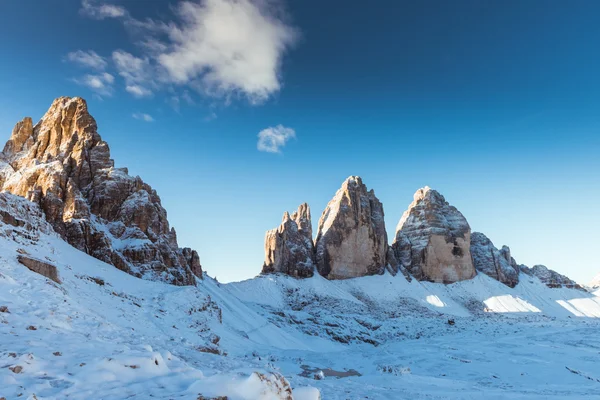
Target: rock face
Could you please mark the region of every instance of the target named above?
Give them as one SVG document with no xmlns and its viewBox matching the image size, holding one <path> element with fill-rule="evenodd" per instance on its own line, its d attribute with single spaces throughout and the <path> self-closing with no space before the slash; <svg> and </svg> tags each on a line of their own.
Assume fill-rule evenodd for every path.
<svg viewBox="0 0 600 400">
<path fill-rule="evenodd" d="M 265 238 L 265 260 L 262 271 L 263 274 L 272 273 L 282 273 L 301 278 L 314 276 L 315 264 L 314 248 L 312 238 L 312 230 L 310 208 L 305 202 L 290 216 L 288 212 L 284 213 L 283 219 L 281 224 L 278 228 L 268 231 Z"/>
<path fill-rule="evenodd" d="M 565 276 L 547 268 L 546 266 L 542 265 L 536 265 L 531 268 L 524 265 L 520 265 L 520 271 L 528 275 L 537 277 L 542 283 L 551 288 L 572 288 L 581 290 L 585 290 L 581 286 L 574 281 Z"/>
<path fill-rule="evenodd" d="M 444 283 L 451 283 L 473 278 L 476 274 L 471 257 L 470 246 L 470 226 L 462 214 L 454 207 L 448 204 L 442 195 L 426 186 L 416 192 L 413 201 L 403 215 L 398 225 L 393 247 L 396 258 L 416 279 Z"/>
<path fill-rule="evenodd" d="M 37 243 L 41 234 L 50 234 L 54 232 L 52 227 L 45 219 L 43 213 L 37 204 L 35 204 L 21 197 L 8 193 L 0 193 L 0 236 L 8 237 L 25 246 Z"/>
<path fill-rule="evenodd" d="M 342 185 L 334 197 L 328 204 L 319 221 L 316 243 L 316 261 L 318 270 L 321 275 L 329 279 L 343 279 L 383 273 L 388 263 L 386 257 L 388 248 L 387 235 L 385 228 L 383 207 L 372 190 L 368 192 L 360 177 L 351 176 Z"/>
<path fill-rule="evenodd" d="M 0 188 L 38 203 L 56 232 L 73 246 L 128 273 L 146 279 L 159 280 L 178 285 L 195 285 L 194 275 L 201 277 L 202 271 L 197 253 L 190 249 L 178 249 L 175 230 L 169 227 L 167 215 L 156 192 L 139 178 L 130 176 L 125 168 L 114 168 L 108 145 L 97 132 L 96 122 L 88 112 L 84 99 L 63 97 L 55 100 L 43 118 L 34 126 L 30 117 L 17 124 L 0 157 Z"/>
<path fill-rule="evenodd" d="M 471 236 L 471 252 L 476 270 L 485 274 L 505 284 L 510 287 L 515 287 L 519 281 L 519 273 L 520 269 L 515 260 L 511 257 L 510 250 L 507 246 L 503 246 L 499 251 L 488 238 L 483 234 L 475 231 Z"/>
<path fill-rule="evenodd" d="M 31 257 L 23 255 L 18 255 L 18 261 L 32 271 L 37 273 L 60 284 L 62 283 L 59 277 L 58 270 L 56 266 L 48 262 L 44 261 Z"/>
</svg>

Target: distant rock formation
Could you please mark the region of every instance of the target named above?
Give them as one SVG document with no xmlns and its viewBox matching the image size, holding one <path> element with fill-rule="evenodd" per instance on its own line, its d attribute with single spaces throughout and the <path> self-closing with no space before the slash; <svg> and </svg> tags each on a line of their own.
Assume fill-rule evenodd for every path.
<svg viewBox="0 0 600 400">
<path fill-rule="evenodd" d="M 499 251 L 488 238 L 484 234 L 477 232 L 473 232 L 471 236 L 471 252 L 475 269 L 505 284 L 510 287 L 515 287 L 519 281 L 519 273 L 520 269 L 515 260 L 511 257 L 510 250 L 507 246 L 503 246 Z"/>
<path fill-rule="evenodd" d="M 535 265 L 531 268 L 521 264 L 520 268 L 521 272 L 531 276 L 537 277 L 542 283 L 551 288 L 571 288 L 580 290 L 584 290 L 581 285 L 572 280 L 567 277 L 547 268 L 546 266 L 542 265 Z"/>
<path fill-rule="evenodd" d="M 282 273 L 297 277 L 304 278 L 313 276 L 315 268 L 315 261 L 314 248 L 312 238 L 312 230 L 310 209 L 308 204 L 304 203 L 290 216 L 288 212 L 284 213 L 283 219 L 281 224 L 278 228 L 268 231 L 265 238 L 265 260 L 262 271 L 263 274 L 272 273 Z"/>
<path fill-rule="evenodd" d="M 197 253 L 190 249 L 178 249 L 175 230 L 169 227 L 167 215 L 156 192 L 139 178 L 130 176 L 126 168 L 114 168 L 108 145 L 97 132 L 96 122 L 88 112 L 86 101 L 80 98 L 61 97 L 55 100 L 43 118 L 34 127 L 30 117 L 18 122 L 0 157 L 0 188 L 38 203 L 56 232 L 73 246 L 128 273 L 146 279 L 159 280 L 178 285 L 195 285 L 194 275 L 202 278 L 202 270 Z"/>
<path fill-rule="evenodd" d="M 416 279 L 442 283 L 452 283 L 472 278 L 477 274 L 473 264 L 470 251 L 470 226 L 462 214 L 445 200 L 443 196 L 436 191 L 426 187 L 416 191 L 413 201 L 403 215 L 398 225 L 394 242 L 392 246 L 397 260 L 403 264 Z"/>
<path fill-rule="evenodd" d="M 329 279 L 343 279 L 383 273 L 387 265 L 387 234 L 385 228 L 383 206 L 375 195 L 373 190 L 368 191 L 361 178 L 356 176 L 351 176 L 342 185 L 333 198 L 328 204 L 319 221 L 317 236 L 315 242 L 317 267 L 320 274 Z"/>
</svg>

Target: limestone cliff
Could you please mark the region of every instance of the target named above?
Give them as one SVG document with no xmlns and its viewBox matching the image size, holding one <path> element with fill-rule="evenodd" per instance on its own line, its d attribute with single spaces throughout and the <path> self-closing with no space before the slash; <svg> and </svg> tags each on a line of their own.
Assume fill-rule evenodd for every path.
<svg viewBox="0 0 600 400">
<path fill-rule="evenodd" d="M 476 274 L 471 257 L 470 246 L 470 227 L 463 215 L 446 201 L 444 197 L 435 190 L 425 187 L 416 192 L 413 201 L 403 215 L 398 225 L 393 247 L 396 257 L 416 279 L 444 283 L 451 283 L 473 278 Z"/>
<path fill-rule="evenodd" d="M 103 141 L 97 131 L 96 121 L 88 112 L 87 103 L 81 98 L 62 97 L 55 100 L 48 111 L 38 123 L 33 125 L 31 118 L 26 118 L 17 124 L 0 157 L 0 188 L 38 203 L 56 232 L 73 246 L 128 273 L 142 278 L 165 281 L 177 285 L 195 285 L 194 275 L 201 277 L 202 271 L 198 255 L 194 250 L 178 248 L 176 234 L 169 226 L 167 215 L 156 192 L 139 177 L 130 176 L 126 168 L 115 168 L 107 143 Z"/>
<path fill-rule="evenodd" d="M 368 191 L 361 178 L 356 176 L 351 176 L 342 185 L 334 197 L 328 204 L 319 221 L 316 243 L 316 261 L 318 270 L 321 275 L 330 279 L 343 279 L 383 273 L 387 265 L 387 234 L 385 228 L 383 206 L 375 195 L 373 190 Z"/>
<path fill-rule="evenodd" d="M 309 277 L 313 276 L 315 268 L 314 251 L 312 237 L 312 230 L 310 208 L 305 202 L 290 216 L 288 212 L 284 213 L 283 219 L 281 224 L 278 228 L 268 231 L 265 238 L 265 260 L 262 271 L 263 274 L 272 273 L 282 273 L 297 277 Z"/>
</svg>

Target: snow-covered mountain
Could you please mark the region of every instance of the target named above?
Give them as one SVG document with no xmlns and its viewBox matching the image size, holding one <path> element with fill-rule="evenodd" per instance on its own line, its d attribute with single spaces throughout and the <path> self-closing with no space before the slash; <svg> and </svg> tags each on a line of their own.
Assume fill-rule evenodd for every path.
<svg viewBox="0 0 600 400">
<path fill-rule="evenodd" d="M 110 165 L 101 168 L 89 167 L 94 179 L 81 179 L 101 143 L 84 119 L 81 100 L 59 99 L 58 125 L 22 123 L 5 149 L 3 189 L 30 188 L 22 197 L 4 191 L 0 198 L 0 399 L 226 399 L 231 400 L 401 399 L 592 398 L 597 395 L 599 376 L 596 358 L 600 342 L 600 298 L 541 265 L 530 268 L 516 264 L 507 247 L 499 250 L 484 235 L 471 234 L 465 219 L 436 192 L 423 191 L 401 226 L 402 246 L 387 246 L 382 205 L 356 176 L 335 196 L 321 219 L 322 255 L 317 258 L 310 231 L 310 212 L 306 204 L 267 235 L 264 274 L 243 282 L 221 284 L 194 269 L 187 250 L 177 249 L 156 194 L 139 179 L 121 175 L 116 182 L 109 175 L 119 173 Z M 102 249 L 118 254 L 136 268 L 125 268 L 69 237 L 74 225 L 104 232 Z M 452 277 L 452 255 L 463 261 L 468 250 L 472 253 L 475 277 L 447 284 L 409 274 L 413 271 L 424 271 L 424 276 Z M 367 241 L 367 251 L 378 255 L 372 268 L 360 268 L 358 252 L 344 252 L 349 237 L 360 237 Z M 57 150 L 37 161 L 41 143 L 59 143 Z M 174 263 L 163 266 L 151 262 L 171 253 L 175 254 Z M 105 179 L 126 191 L 100 191 Z M 119 212 L 104 214 L 102 204 L 114 204 Z M 320 274 L 316 259 L 335 274 Z M 424 257 L 405 257 L 414 246 Z M 354 267 L 344 271 L 344 256 Z M 345 274 L 358 275 L 351 279 L 333 279 Z M 129 201 L 144 197 L 147 193 L 151 201 Z M 192 276 L 185 282 L 173 278 L 179 276 Z M 139 249 L 148 258 L 136 259 Z M 92 139 L 77 142 L 88 133 Z M 67 183 L 79 176 L 79 184 Z"/>
</svg>

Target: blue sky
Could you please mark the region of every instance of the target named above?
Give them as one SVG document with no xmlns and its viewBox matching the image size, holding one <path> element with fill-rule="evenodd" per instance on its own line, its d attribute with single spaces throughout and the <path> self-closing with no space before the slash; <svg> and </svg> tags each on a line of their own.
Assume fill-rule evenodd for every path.
<svg viewBox="0 0 600 400">
<path fill-rule="evenodd" d="M 388 234 L 392 241 L 397 222 L 418 188 L 428 185 L 438 190 L 467 217 L 473 230 L 484 232 L 498 246 L 509 244 L 518 263 L 543 264 L 584 283 L 600 272 L 596 251 L 600 237 L 600 23 L 600 3 L 593 1 L 378 1 L 374 2 L 250 0 L 155 1 L 5 0 L 0 3 L 0 130 L 7 140 L 14 124 L 24 116 L 41 117 L 56 96 L 84 96 L 99 126 L 99 132 L 109 144 L 117 166 L 126 166 L 158 190 L 181 245 L 198 249 L 204 269 L 223 282 L 253 277 L 262 269 L 264 232 L 278 225 L 285 210 L 293 210 L 303 201 L 310 203 L 315 228 L 322 210 L 346 177 L 359 174 L 384 204 Z"/>
</svg>

